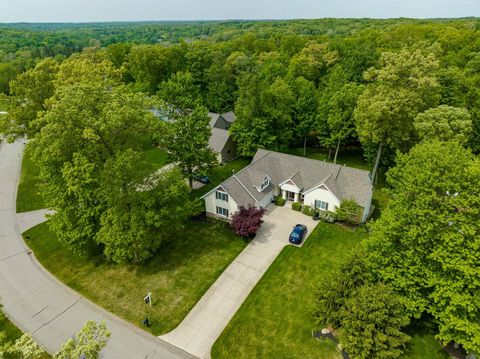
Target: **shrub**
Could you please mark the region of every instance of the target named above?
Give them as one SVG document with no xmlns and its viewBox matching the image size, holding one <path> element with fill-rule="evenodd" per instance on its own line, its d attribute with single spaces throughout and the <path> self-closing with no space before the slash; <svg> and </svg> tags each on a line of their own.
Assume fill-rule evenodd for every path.
<svg viewBox="0 0 480 359">
<path fill-rule="evenodd" d="M 323 211 L 323 210 L 318 212 L 319 214 L 319 218 L 323 221 L 327 222 L 328 223 L 334 223 L 336 220 L 336 216 L 334 212 L 328 211 Z"/>
<path fill-rule="evenodd" d="M 359 207 L 357 203 L 354 199 L 347 199 L 342 201 L 340 205 L 335 212 L 335 216 L 337 221 L 346 223 L 351 224 L 357 224 L 360 222 L 359 213 Z"/>
<path fill-rule="evenodd" d="M 275 204 L 278 206 L 284 206 L 285 202 L 285 198 L 284 200 L 281 196 L 277 196 L 275 199 Z"/>
<path fill-rule="evenodd" d="M 296 211 L 300 211 L 302 206 L 303 205 L 299 202 L 296 202 L 292 203 L 292 209 Z"/>
<path fill-rule="evenodd" d="M 312 216 L 314 215 L 314 211 L 311 206 L 305 205 L 302 208 L 302 213 L 308 216 Z"/>
<path fill-rule="evenodd" d="M 250 205 L 248 208 L 244 206 L 240 206 L 238 210 L 232 215 L 232 219 L 231 226 L 235 233 L 240 236 L 246 238 L 252 238 L 256 233 L 261 226 L 263 222 L 262 218 L 265 212 L 265 208 L 260 208 Z"/>
</svg>

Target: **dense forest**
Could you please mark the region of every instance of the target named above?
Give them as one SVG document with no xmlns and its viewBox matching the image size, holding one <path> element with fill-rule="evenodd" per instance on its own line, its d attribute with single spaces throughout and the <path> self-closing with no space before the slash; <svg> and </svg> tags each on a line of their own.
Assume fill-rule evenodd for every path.
<svg viewBox="0 0 480 359">
<path fill-rule="evenodd" d="M 237 119 L 230 130 L 242 156 L 252 157 L 259 148 L 279 150 L 313 147 L 329 148 L 334 162 L 347 145 L 361 151 L 372 169 L 374 182 L 379 172 L 385 173 L 391 201 L 378 220 L 367 227 L 372 233 L 352 259 L 343 263 L 333 283 L 323 283 L 324 295 L 319 300 L 318 320 L 343 330 L 345 344 L 354 357 L 397 358 L 408 338 L 401 330 L 412 319 L 426 318 L 434 324 L 442 343 L 456 342 L 472 353 L 480 351 L 479 196 L 480 108 L 480 19 L 411 20 L 329 19 L 320 20 L 79 24 L 0 25 L 0 90 L 7 115 L 0 117 L 0 131 L 12 140 L 26 135 L 33 140 L 34 157 L 40 166 L 42 194 L 49 206 L 57 211 L 50 224 L 62 241 L 80 253 L 94 246 L 113 262 L 143 262 L 159 249 L 162 239 L 196 211 L 183 180 L 192 177 L 192 168 L 210 168 L 215 162 L 207 147 L 209 132 L 207 112 L 235 111 Z M 186 163 L 182 170 L 152 181 L 141 156 L 145 140 L 167 148 L 177 163 Z M 355 334 L 365 321 L 365 313 L 374 313 L 377 339 L 367 349 Z M 170 128 L 148 111 L 159 107 L 178 119 Z M 373 307 L 371 297 L 384 304 L 385 312 Z"/>
</svg>

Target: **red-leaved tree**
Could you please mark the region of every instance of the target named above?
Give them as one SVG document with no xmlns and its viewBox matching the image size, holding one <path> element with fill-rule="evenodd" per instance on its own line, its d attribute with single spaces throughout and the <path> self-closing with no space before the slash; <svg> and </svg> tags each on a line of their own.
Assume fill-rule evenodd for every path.
<svg viewBox="0 0 480 359">
<path fill-rule="evenodd" d="M 265 209 L 249 205 L 249 207 L 241 206 L 238 209 L 232 216 L 232 220 L 231 225 L 233 229 L 236 234 L 245 238 L 249 238 L 253 237 L 261 226 L 263 222 L 262 218 L 265 212 Z"/>
</svg>

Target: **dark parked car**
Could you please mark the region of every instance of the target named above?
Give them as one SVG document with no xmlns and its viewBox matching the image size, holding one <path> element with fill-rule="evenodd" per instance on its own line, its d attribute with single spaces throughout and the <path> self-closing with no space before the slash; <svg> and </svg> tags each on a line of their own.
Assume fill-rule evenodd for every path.
<svg viewBox="0 0 480 359">
<path fill-rule="evenodd" d="M 293 229 L 289 237 L 289 242 L 295 244 L 300 244 L 302 241 L 307 231 L 307 227 L 306 226 L 301 224 L 297 224 Z"/>
<path fill-rule="evenodd" d="M 210 183 L 210 180 L 208 176 L 206 176 L 198 174 L 193 174 L 192 176 L 195 181 L 200 182 L 204 184 L 206 184 Z"/>
</svg>

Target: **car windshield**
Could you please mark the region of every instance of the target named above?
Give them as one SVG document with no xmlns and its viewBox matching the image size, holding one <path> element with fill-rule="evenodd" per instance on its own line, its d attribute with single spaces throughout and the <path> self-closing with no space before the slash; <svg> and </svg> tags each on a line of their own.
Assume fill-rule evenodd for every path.
<svg viewBox="0 0 480 359">
<path fill-rule="evenodd" d="M 299 236 L 299 233 L 295 230 L 291 233 L 291 237 L 296 238 L 300 237 Z"/>
</svg>

